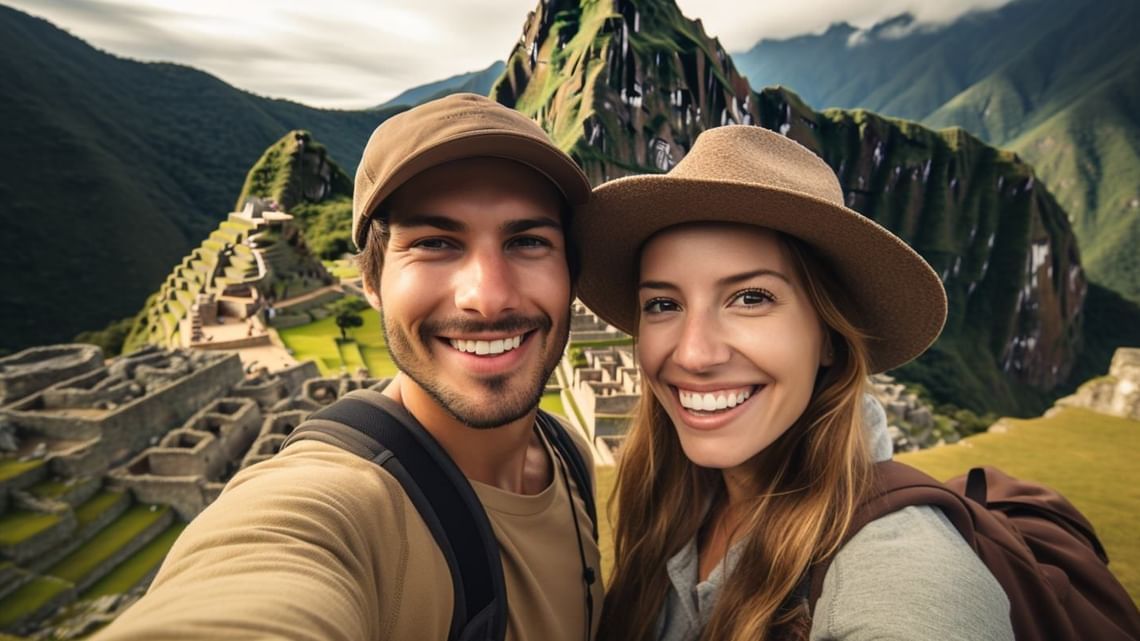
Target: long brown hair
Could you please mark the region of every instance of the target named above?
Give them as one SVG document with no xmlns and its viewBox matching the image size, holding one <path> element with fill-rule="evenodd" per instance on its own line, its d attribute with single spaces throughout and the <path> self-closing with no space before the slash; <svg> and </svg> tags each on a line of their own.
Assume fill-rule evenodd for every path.
<svg viewBox="0 0 1140 641">
<path fill-rule="evenodd" d="M 818 373 L 815 390 L 803 415 L 753 461 L 761 489 L 744 507 L 740 528 L 744 548 L 735 569 L 724 584 L 702 640 L 769 640 L 790 635 L 806 637 L 807 605 L 793 596 L 811 564 L 834 553 L 869 485 L 871 462 L 863 430 L 861 405 L 868 368 L 867 338 L 842 313 L 850 304 L 841 285 L 808 247 L 792 237 L 781 236 L 781 244 L 789 253 L 801 286 L 824 324 L 834 361 Z M 612 513 L 617 502 L 615 529 L 615 567 L 602 611 L 599 640 L 652 640 L 669 587 L 666 564 L 701 529 L 708 505 L 724 499 L 724 481 L 720 470 L 702 468 L 687 460 L 669 417 L 647 385 L 643 385 L 642 401 L 623 448 L 615 490 L 609 505 Z"/>
</svg>

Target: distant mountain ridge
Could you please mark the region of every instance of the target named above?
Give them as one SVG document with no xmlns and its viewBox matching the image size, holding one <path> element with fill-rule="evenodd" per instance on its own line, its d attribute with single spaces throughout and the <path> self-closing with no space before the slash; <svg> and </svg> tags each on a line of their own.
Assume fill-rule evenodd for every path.
<svg viewBox="0 0 1140 641">
<path fill-rule="evenodd" d="M 935 128 L 961 126 L 992 144 L 1008 148 L 1030 161 L 1070 216 L 1091 278 L 1140 302 L 1140 144 L 1140 39 L 1135 38 L 1135 25 L 1140 23 L 1140 4 L 1132 0 L 1107 0 L 1103 2 L 1057 0 L 1018 0 L 993 11 L 971 13 L 941 29 L 913 29 L 912 18 L 904 14 L 862 32 L 846 24 L 835 24 L 823 34 L 780 40 L 764 40 L 734 58 L 754 86 L 783 85 L 798 91 L 810 104 L 827 107 L 860 108 L 918 121 Z"/>
<path fill-rule="evenodd" d="M 992 148 L 960 129 L 937 132 L 909 122 L 881 117 L 863 110 L 813 110 L 791 91 L 774 88 L 755 93 L 718 42 L 668 0 L 621 0 L 580 4 L 571 0 L 544 0 L 532 13 L 492 97 L 537 119 L 580 164 L 595 183 L 630 174 L 666 171 L 684 156 L 702 130 L 725 124 L 751 124 L 777 130 L 811 148 L 836 169 L 850 206 L 895 231 L 925 257 L 943 277 L 950 299 L 950 317 L 944 335 L 927 355 L 898 371 L 901 379 L 924 385 L 943 402 L 953 402 L 975 410 L 1025 414 L 1040 411 L 1054 389 L 1065 382 L 1078 359 L 1086 285 L 1074 236 L 1064 213 L 1030 167 L 1011 153 Z"/>
<path fill-rule="evenodd" d="M 501 75 L 506 65 L 503 61 L 496 61 L 485 69 L 456 75 L 445 79 L 417 86 L 400 93 L 395 97 L 375 108 L 380 109 L 402 106 L 411 107 L 438 98 L 455 93 L 467 92 L 482 95 L 487 95 L 494 84 Z"/>
<path fill-rule="evenodd" d="M 331 155 L 353 168 L 372 129 L 397 109 L 352 112 L 315 109 L 283 100 L 268 99 L 239 90 L 199 70 L 167 63 L 141 63 L 104 53 L 43 20 L 0 5 L 0 73 L 5 97 L 0 102 L 0 136 L 5 142 L 0 159 L 0 210 L 6 228 L 0 238 L 0 302 L 7 313 L 0 314 L 0 350 L 14 350 L 34 344 L 67 341 L 82 330 L 95 329 L 135 313 L 173 265 L 207 236 L 232 208 L 248 169 L 269 145 L 293 129 L 308 129 L 329 148 Z"/>
</svg>

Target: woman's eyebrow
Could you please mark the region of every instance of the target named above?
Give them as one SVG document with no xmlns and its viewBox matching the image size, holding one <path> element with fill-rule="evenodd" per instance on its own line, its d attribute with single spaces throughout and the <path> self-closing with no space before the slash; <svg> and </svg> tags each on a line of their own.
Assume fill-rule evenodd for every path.
<svg viewBox="0 0 1140 641">
<path fill-rule="evenodd" d="M 771 276 L 782 280 L 791 285 L 791 280 L 781 272 L 769 269 L 764 268 L 731 275 L 718 279 L 715 283 L 716 286 L 723 286 L 732 285 L 763 276 Z M 639 283 L 639 289 L 676 290 L 677 286 L 666 281 L 643 281 Z"/>
<path fill-rule="evenodd" d="M 643 281 L 639 283 L 639 289 L 677 290 L 678 289 L 676 285 L 663 281 Z"/>
<path fill-rule="evenodd" d="M 787 276 L 780 272 L 775 270 L 764 268 L 727 276 L 717 280 L 717 285 L 723 286 L 735 284 L 763 276 L 771 276 L 782 280 L 790 285 L 791 281 Z"/>
</svg>

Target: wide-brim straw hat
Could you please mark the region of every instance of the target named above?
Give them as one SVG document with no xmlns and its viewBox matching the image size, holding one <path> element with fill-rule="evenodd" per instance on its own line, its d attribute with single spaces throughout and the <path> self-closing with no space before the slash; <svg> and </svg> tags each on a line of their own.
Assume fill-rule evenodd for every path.
<svg viewBox="0 0 1140 641">
<path fill-rule="evenodd" d="M 468 93 L 458 93 L 427 102 L 389 118 L 374 130 L 365 148 L 356 174 L 353 203 L 353 239 L 356 247 L 363 250 L 367 236 L 368 223 L 386 198 L 414 176 L 431 168 L 455 160 L 484 157 L 507 159 L 529 166 L 549 179 L 571 206 L 578 205 L 589 199 L 590 185 L 584 173 L 571 157 L 559 149 L 536 122 L 516 111 L 484 96 Z"/>
<path fill-rule="evenodd" d="M 869 336 L 871 372 L 881 372 L 906 363 L 925 351 L 939 335 L 947 317 L 947 296 L 939 278 L 923 258 L 898 237 L 870 219 L 844 206 L 843 192 L 833 170 L 813 152 L 780 134 L 755 126 L 732 125 L 710 129 L 701 134 L 688 154 L 668 174 L 631 176 L 614 180 L 594 189 L 590 202 L 575 213 L 570 231 L 584 254 L 577 295 L 599 317 L 626 333 L 637 335 L 639 258 L 643 246 L 655 233 L 679 224 L 702 222 L 742 223 L 776 230 L 805 242 L 831 268 L 857 309 L 845 310 L 858 328 Z"/>
</svg>

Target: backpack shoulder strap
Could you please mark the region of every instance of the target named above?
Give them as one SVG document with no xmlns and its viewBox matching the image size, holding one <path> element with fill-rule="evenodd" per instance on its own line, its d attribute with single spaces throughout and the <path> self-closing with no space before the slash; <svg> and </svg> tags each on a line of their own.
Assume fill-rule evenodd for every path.
<svg viewBox="0 0 1140 641">
<path fill-rule="evenodd" d="M 554 448 L 557 455 L 566 462 L 591 521 L 593 537 L 597 541 L 598 534 L 595 501 L 593 487 L 589 470 L 580 450 L 559 420 L 540 409 L 537 416 L 537 424 Z"/>
<path fill-rule="evenodd" d="M 893 461 L 884 461 L 874 465 L 874 485 L 867 499 L 857 507 L 851 523 L 841 540 L 840 549 L 865 526 L 876 519 L 910 506 L 927 505 L 940 508 L 972 549 L 977 550 L 976 532 L 977 526 L 973 511 L 967 506 L 965 498 L 923 472 L 904 464 Z M 824 577 L 834 558 L 833 555 L 811 566 L 808 571 L 809 591 L 809 606 L 813 612 L 817 601 L 822 594 Z"/>
<path fill-rule="evenodd" d="M 454 604 L 449 639 L 457 641 L 501 640 L 506 637 L 507 597 L 498 544 L 484 509 L 466 478 L 434 438 L 414 420 L 401 421 L 387 410 L 352 393 L 316 412 L 294 430 L 285 444 L 307 439 L 346 441 L 358 446 L 346 448 L 382 466 L 399 481 L 428 527 L 448 563 L 453 580 Z M 368 444 L 369 452 L 362 452 L 359 443 Z"/>
</svg>

